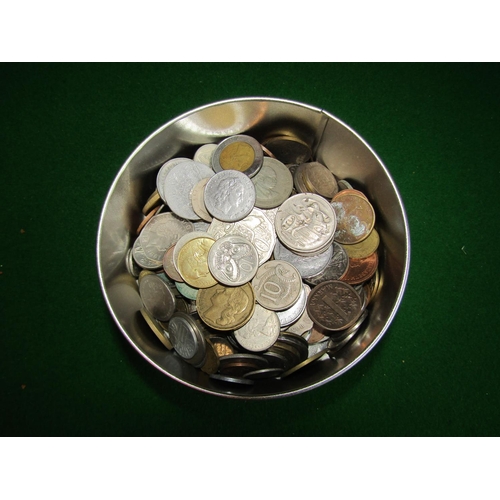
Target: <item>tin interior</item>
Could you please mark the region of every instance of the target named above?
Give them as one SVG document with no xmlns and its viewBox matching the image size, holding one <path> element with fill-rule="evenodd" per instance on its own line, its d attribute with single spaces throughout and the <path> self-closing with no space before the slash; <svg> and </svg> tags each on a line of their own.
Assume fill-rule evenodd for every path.
<svg viewBox="0 0 500 500">
<path fill-rule="evenodd" d="M 366 142 L 350 128 L 328 112 L 298 102 L 256 97 L 217 102 L 186 113 L 164 125 L 148 137 L 129 157 L 118 173 L 110 189 L 101 214 L 97 245 L 98 272 L 104 297 L 115 322 L 134 348 L 149 362 L 165 374 L 185 385 L 204 392 L 232 398 L 276 398 L 300 393 L 314 388 L 332 380 L 350 368 L 372 349 L 388 328 L 398 308 L 405 288 L 409 267 L 410 248 L 408 224 L 401 198 L 387 169 Z M 369 314 L 354 341 L 350 343 L 331 360 L 328 356 L 281 380 L 257 380 L 254 386 L 229 385 L 212 380 L 204 373 L 181 360 L 174 352 L 166 351 L 140 315 L 141 302 L 136 281 L 127 271 L 125 260 L 127 251 L 135 239 L 135 231 L 142 219 L 141 208 L 155 188 L 157 171 L 164 162 L 176 156 L 192 157 L 199 146 L 206 143 L 217 143 L 226 137 L 241 133 L 251 135 L 261 142 L 271 136 L 287 134 L 296 135 L 311 145 L 316 159 L 326 165 L 340 178 L 345 178 L 368 196 L 376 212 L 376 225 L 381 238 L 379 253 L 380 289 L 369 306 Z"/>
</svg>

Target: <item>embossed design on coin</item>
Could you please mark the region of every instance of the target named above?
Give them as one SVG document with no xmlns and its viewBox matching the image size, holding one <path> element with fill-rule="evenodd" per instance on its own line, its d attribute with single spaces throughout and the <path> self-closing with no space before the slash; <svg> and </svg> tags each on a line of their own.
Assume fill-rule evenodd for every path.
<svg viewBox="0 0 500 500">
<path fill-rule="evenodd" d="M 264 157 L 263 165 L 259 173 L 252 178 L 256 193 L 255 206 L 260 208 L 267 209 L 278 207 L 289 197 L 293 187 L 293 178 L 288 168 L 281 162 L 275 159 Z"/>
<path fill-rule="evenodd" d="M 209 270 L 217 281 L 228 286 L 239 286 L 251 281 L 257 272 L 259 256 L 254 245 L 245 238 L 235 235 L 227 235 L 215 241 L 208 254 L 208 262 Z"/>
<path fill-rule="evenodd" d="M 277 339 L 280 333 L 280 323 L 277 314 L 273 311 L 264 308 L 256 303 L 254 314 L 248 323 L 241 328 L 234 331 L 234 335 L 239 344 L 244 348 L 250 351 L 257 352 L 263 351 L 272 346 Z"/>
<path fill-rule="evenodd" d="M 307 284 L 303 284 L 301 293 L 298 300 L 290 308 L 277 312 L 281 327 L 282 328 L 286 327 L 294 323 L 302 316 L 305 311 L 306 307 L 307 298 L 310 293 L 311 289 Z"/>
<path fill-rule="evenodd" d="M 164 192 L 165 180 L 171 169 L 175 166 L 186 161 L 191 161 L 189 158 L 179 157 L 177 158 L 173 158 L 163 164 L 158 173 L 156 182 L 157 190 L 162 200 L 166 203 L 165 190 Z"/>
<path fill-rule="evenodd" d="M 201 366 L 205 359 L 206 349 L 206 345 L 204 337 L 194 319 L 186 313 L 177 312 L 172 317 L 168 325 L 168 330 L 171 342 L 176 352 L 185 360 L 190 364 Z"/>
<path fill-rule="evenodd" d="M 253 208 L 255 203 L 255 188 L 251 180 L 243 173 L 236 171 L 230 170 L 217 173 L 208 181 L 205 187 L 204 198 L 205 206 L 207 210 L 213 217 L 226 222 L 233 222 L 241 220 L 247 216 Z"/>
<path fill-rule="evenodd" d="M 340 280 L 347 272 L 349 265 L 349 258 L 343 246 L 334 241 L 332 246 L 333 252 L 330 261 L 324 270 L 320 274 L 310 277 L 304 279 L 309 284 L 313 286 L 325 281 Z"/>
<path fill-rule="evenodd" d="M 179 273 L 186 283 L 191 286 L 197 288 L 208 288 L 215 285 L 217 282 L 210 272 L 208 262 L 208 256 L 210 249 L 215 242 L 215 240 L 209 237 L 200 237 L 192 240 L 185 244 L 180 250 L 178 256 L 178 269 Z"/>
<path fill-rule="evenodd" d="M 308 312 L 313 322 L 326 330 L 332 331 L 336 331 L 344 329 L 354 324 L 361 314 L 361 299 L 358 293 L 349 284 L 339 281 L 327 281 L 316 286 L 311 292 L 308 298 L 307 305 Z"/>
<path fill-rule="evenodd" d="M 332 241 L 336 226 L 336 217 L 332 207 L 325 199 L 318 195 L 307 193 L 299 193 L 287 199 L 280 207 L 276 215 L 276 232 L 278 237 L 283 244 L 293 251 L 304 252 L 313 252 L 326 247 Z"/>
<path fill-rule="evenodd" d="M 375 213 L 373 207 L 367 199 L 349 190 L 344 190 L 337 193 L 333 199 L 331 205 L 337 217 L 337 227 L 335 233 L 335 239 L 338 243 L 345 244 L 353 244 L 358 243 L 367 238 L 374 227 L 375 221 Z"/>
<path fill-rule="evenodd" d="M 255 307 L 255 297 L 253 289 L 250 283 L 236 287 L 228 287 L 221 284 L 218 284 L 210 288 L 200 289 L 196 301 L 198 312 L 201 320 L 214 329 L 225 331 L 240 328 L 251 318 Z"/>
<path fill-rule="evenodd" d="M 302 288 L 302 281 L 299 273 L 295 267 L 286 261 L 273 260 L 265 263 L 260 267 L 252 282 L 257 302 L 264 307 L 273 311 L 278 311 L 286 309 L 290 307 L 299 299 Z"/>
<path fill-rule="evenodd" d="M 276 235 L 272 223 L 264 214 L 262 210 L 254 208 L 249 215 L 240 221 L 233 223 L 226 223 L 217 219 L 213 220 L 207 232 L 217 240 L 226 235 L 238 235 L 244 237 L 254 245 L 259 255 L 259 266 L 268 261 L 272 254 L 276 241 Z"/>
</svg>

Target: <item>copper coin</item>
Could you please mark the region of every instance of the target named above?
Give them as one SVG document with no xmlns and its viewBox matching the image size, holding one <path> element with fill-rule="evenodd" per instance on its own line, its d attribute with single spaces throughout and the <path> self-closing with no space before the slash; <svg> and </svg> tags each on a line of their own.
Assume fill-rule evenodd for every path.
<svg viewBox="0 0 500 500">
<path fill-rule="evenodd" d="M 344 282 L 335 280 L 324 282 L 314 287 L 309 295 L 307 303 L 307 309 L 313 322 L 326 330 L 333 331 L 337 331 L 347 328 L 356 322 L 361 313 L 362 302 L 358 293 L 354 290 L 352 286 Z"/>
<path fill-rule="evenodd" d="M 366 257 L 359 259 L 353 258 L 349 258 L 349 267 L 347 273 L 340 280 L 344 282 L 353 285 L 362 283 L 370 279 L 376 272 L 378 265 L 378 255 L 376 251 L 374 253 Z"/>
<path fill-rule="evenodd" d="M 173 253 L 176 245 L 174 243 L 165 253 L 163 259 L 163 268 L 168 277 L 175 281 L 180 282 L 184 282 L 182 277 L 177 270 L 174 265 L 173 258 Z"/>
<path fill-rule="evenodd" d="M 372 205 L 366 198 L 357 193 L 353 193 L 348 190 L 338 192 L 332 200 L 331 204 L 336 216 L 337 222 L 334 239 L 341 244 L 353 244 L 358 243 L 365 239 L 370 235 L 375 223 L 375 213 Z"/>
<path fill-rule="evenodd" d="M 355 188 L 349 187 L 351 188 L 346 188 L 341 190 L 340 189 L 338 193 L 340 197 L 340 191 L 342 191 L 342 196 L 348 194 L 356 194 L 368 200 L 368 198 L 362 191 L 354 189 Z M 339 182 L 346 182 L 344 181 L 339 181 L 338 183 L 339 185 Z"/>
<path fill-rule="evenodd" d="M 141 222 L 137 229 L 136 234 L 139 235 L 143 228 L 147 223 L 163 206 L 164 205 L 160 205 L 160 206 L 153 208 L 146 216 Z"/>
</svg>

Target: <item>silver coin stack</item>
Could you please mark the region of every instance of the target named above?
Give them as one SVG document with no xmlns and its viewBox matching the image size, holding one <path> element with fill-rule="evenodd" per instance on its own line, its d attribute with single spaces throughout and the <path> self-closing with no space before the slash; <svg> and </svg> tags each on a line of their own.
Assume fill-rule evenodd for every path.
<svg viewBox="0 0 500 500">
<path fill-rule="evenodd" d="M 341 279 L 347 272 L 349 259 L 343 246 L 334 241 L 337 217 L 328 195 L 313 188 L 304 173 L 304 166 L 312 157 L 312 152 L 303 141 L 271 139 L 267 144 L 289 144 L 293 145 L 280 152 L 286 164 L 253 137 L 241 134 L 226 138 L 219 143 L 201 145 L 191 157 L 172 158 L 160 167 L 156 177 L 156 189 L 148 199 L 143 209 L 144 218 L 126 260 L 128 271 L 137 279 L 139 292 L 143 303 L 142 316 L 163 345 L 185 361 L 202 370 L 216 383 L 252 385 L 259 380 L 286 377 L 318 359 L 329 359 L 354 337 L 367 314 L 366 307 L 368 300 L 364 286 L 357 287 L 363 309 L 356 322 L 337 334 L 321 331 L 314 323 L 307 306 L 311 289 L 323 282 Z M 335 191 L 353 188 L 348 182 L 339 180 L 329 171 L 325 174 L 318 162 L 311 162 L 322 176 L 330 174 L 335 183 Z"/>
</svg>

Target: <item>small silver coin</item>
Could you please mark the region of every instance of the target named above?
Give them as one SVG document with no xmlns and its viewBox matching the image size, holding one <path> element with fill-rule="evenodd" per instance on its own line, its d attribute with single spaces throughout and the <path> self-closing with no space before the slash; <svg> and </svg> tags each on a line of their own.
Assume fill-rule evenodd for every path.
<svg viewBox="0 0 500 500">
<path fill-rule="evenodd" d="M 171 318 L 168 324 L 168 331 L 170 340 L 175 350 L 184 360 L 193 365 L 198 367 L 202 365 L 205 359 L 206 351 L 206 342 L 202 331 L 196 321 L 188 314 L 180 312 L 176 312 Z"/>
<path fill-rule="evenodd" d="M 193 157 L 193 160 L 199 162 L 203 163 L 211 168 L 211 160 L 214 152 L 218 146 L 217 144 L 204 144 L 198 148 Z"/>
<path fill-rule="evenodd" d="M 250 136 L 240 134 L 229 137 L 220 142 L 213 154 L 211 162 L 212 169 L 216 172 L 220 172 L 224 170 L 232 170 L 239 171 L 251 178 L 258 173 L 262 166 L 263 162 L 263 151 L 261 145 L 257 140 Z"/>
<path fill-rule="evenodd" d="M 277 314 L 273 311 L 266 309 L 258 304 L 256 304 L 254 313 L 250 321 L 241 328 L 234 331 L 234 337 L 241 346 L 248 351 L 257 352 L 265 351 L 274 344 L 280 334 L 280 323 Z"/>
<path fill-rule="evenodd" d="M 257 208 L 254 208 L 249 215 L 240 221 L 232 223 L 228 223 L 214 218 L 207 232 L 216 240 L 227 235 L 239 235 L 245 238 L 255 246 L 259 255 L 259 266 L 269 260 L 272 254 L 276 241 L 276 236 L 273 225 L 269 219 L 264 213 L 264 211 Z"/>
<path fill-rule="evenodd" d="M 156 319 L 160 321 L 167 321 L 171 318 L 175 311 L 176 305 L 176 298 L 170 287 L 165 281 L 155 274 L 148 274 L 140 279 L 139 284 L 139 293 L 144 306 L 151 315 Z"/>
<path fill-rule="evenodd" d="M 173 212 L 180 217 L 190 220 L 197 220 L 200 218 L 193 209 L 191 198 L 191 193 L 195 185 L 202 179 L 215 175 L 211 168 L 204 164 L 193 160 L 187 160 L 174 166 L 167 174 L 163 185 L 165 201 Z"/>
<path fill-rule="evenodd" d="M 251 242 L 241 236 L 235 235 L 227 235 L 215 241 L 208 253 L 208 266 L 211 273 L 216 280 L 223 284 L 230 286 L 240 286 L 252 280 L 256 273 L 258 268 L 259 258 L 256 248 Z"/>
<path fill-rule="evenodd" d="M 255 188 L 251 180 L 244 174 L 238 171 L 232 170 L 228 170 L 219 172 L 209 179 L 205 187 L 204 196 L 205 206 L 207 210 L 213 217 L 226 222 L 235 222 L 244 219 L 253 210 L 255 203 Z"/>
<path fill-rule="evenodd" d="M 303 284 L 301 292 L 299 298 L 294 305 L 287 309 L 282 311 L 278 311 L 277 314 L 282 329 L 296 322 L 302 316 L 306 309 L 307 298 L 311 290 L 307 284 Z"/>
<path fill-rule="evenodd" d="M 277 241 L 273 253 L 274 258 L 277 260 L 283 260 L 292 264 L 299 272 L 302 278 L 309 278 L 322 273 L 331 260 L 333 253 L 333 249 L 332 245 L 329 245 L 326 250 L 318 254 L 305 256 L 296 254 L 287 248 L 278 240 Z"/>
<path fill-rule="evenodd" d="M 291 194 L 293 187 L 293 178 L 288 168 L 281 162 L 275 159 L 265 156 L 261 170 L 252 179 L 256 193 L 255 206 L 264 209 L 269 209 L 277 207 L 283 203 Z"/>
<path fill-rule="evenodd" d="M 324 270 L 319 274 L 303 279 L 310 285 L 314 286 L 325 281 L 340 280 L 347 272 L 349 265 L 349 258 L 344 248 L 338 242 L 333 242 L 332 247 L 332 254 L 330 260 Z"/>
<path fill-rule="evenodd" d="M 252 281 L 252 285 L 254 289 L 256 300 L 262 306 L 273 311 L 280 311 L 291 307 L 299 298 L 302 291 L 302 282 L 300 274 L 293 265 L 285 261 L 272 260 L 265 263 L 260 267 Z"/>
</svg>

